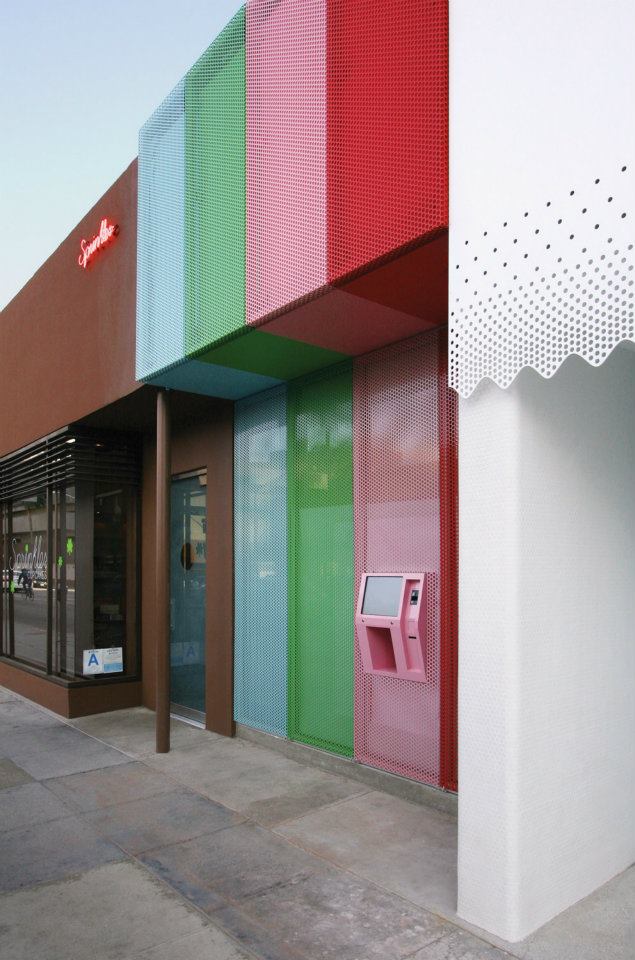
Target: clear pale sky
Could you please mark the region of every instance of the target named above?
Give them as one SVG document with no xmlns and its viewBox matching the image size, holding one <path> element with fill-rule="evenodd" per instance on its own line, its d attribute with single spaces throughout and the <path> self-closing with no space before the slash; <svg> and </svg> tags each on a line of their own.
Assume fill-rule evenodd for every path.
<svg viewBox="0 0 635 960">
<path fill-rule="evenodd" d="M 242 3 L 238 0 L 13 0 L 0 0 L 0 309 L 5 306 L 136 155 L 138 129 Z"/>
</svg>

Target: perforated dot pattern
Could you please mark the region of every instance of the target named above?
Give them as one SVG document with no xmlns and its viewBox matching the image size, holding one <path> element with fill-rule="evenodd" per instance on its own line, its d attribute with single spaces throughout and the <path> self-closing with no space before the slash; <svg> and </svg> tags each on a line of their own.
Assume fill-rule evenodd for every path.
<svg viewBox="0 0 635 960">
<path fill-rule="evenodd" d="M 142 380 L 179 361 L 184 355 L 184 153 L 185 111 L 184 82 L 180 82 L 140 130 L 139 141 L 138 186 L 136 378 Z"/>
<path fill-rule="evenodd" d="M 328 144 L 328 277 L 331 282 L 395 250 L 448 224 L 448 0 L 346 0 L 332 0 L 328 3 L 327 80 Z"/>
<path fill-rule="evenodd" d="M 234 509 L 235 537 L 235 612 L 234 709 L 236 721 L 285 737 L 287 730 L 287 419 L 285 387 L 277 389 L 237 402 L 235 408 Z"/>
<path fill-rule="evenodd" d="M 603 175 L 543 198 L 538 206 L 518 210 L 500 222 L 485 224 L 479 236 L 455 237 L 452 245 L 455 258 L 450 264 L 450 383 L 463 396 L 467 397 L 485 377 L 506 388 L 525 365 L 530 367 L 550 378 L 569 355 L 576 354 L 597 367 L 623 339 L 635 341 L 633 201 L 635 197 L 635 163 L 624 163 Z"/>
<path fill-rule="evenodd" d="M 363 573 L 390 573 L 421 572 L 427 574 L 429 615 L 426 627 L 426 683 L 364 673 L 357 643 L 355 666 L 355 756 L 362 762 L 435 785 L 455 786 L 456 771 L 456 622 L 455 593 L 442 578 L 455 577 L 456 521 L 456 490 L 449 481 L 450 461 L 456 458 L 456 406 L 445 382 L 444 330 L 427 333 L 356 360 L 354 370 L 354 469 L 355 569 L 357 588 Z"/>
<path fill-rule="evenodd" d="M 250 324 L 322 287 L 326 282 L 326 0 L 250 0 L 247 7 L 247 320 Z"/>
<path fill-rule="evenodd" d="M 349 364 L 320 376 L 292 383 L 289 392 L 289 620 L 289 736 L 293 739 L 348 756 L 353 753 L 353 634 L 354 610 L 353 587 L 352 377 Z"/>
<path fill-rule="evenodd" d="M 189 357 L 240 330 L 245 324 L 245 11 L 242 7 L 188 73 L 185 79 L 186 123 L 185 127 L 186 155 L 185 247 L 186 251 L 185 295 L 185 352 Z"/>
</svg>

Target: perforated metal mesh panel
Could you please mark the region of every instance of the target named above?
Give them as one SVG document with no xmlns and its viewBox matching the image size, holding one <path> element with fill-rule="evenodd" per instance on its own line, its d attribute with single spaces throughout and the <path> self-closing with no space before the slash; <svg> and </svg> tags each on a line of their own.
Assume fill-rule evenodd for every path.
<svg viewBox="0 0 635 960">
<path fill-rule="evenodd" d="M 247 5 L 247 323 L 252 323 L 326 284 L 326 0 L 251 0 Z"/>
<path fill-rule="evenodd" d="M 353 747 L 353 625 L 354 619 L 353 576 L 352 441 L 352 370 L 347 366 L 320 378 L 296 382 L 290 387 L 289 408 L 289 737 L 350 757 Z"/>
<path fill-rule="evenodd" d="M 185 84 L 180 82 L 141 129 L 139 139 L 138 186 L 136 378 L 145 380 L 184 357 L 184 134 Z"/>
<path fill-rule="evenodd" d="M 448 445 L 455 445 L 456 418 L 448 415 L 448 397 L 439 342 L 445 331 L 427 333 L 356 360 L 354 368 L 355 558 L 357 586 L 363 572 L 384 573 L 425 572 L 428 576 L 428 609 L 426 667 L 428 681 L 418 682 L 364 673 L 357 645 L 355 669 L 355 756 L 362 762 L 436 785 L 441 782 L 442 640 L 447 644 L 453 629 L 454 610 L 441 610 L 441 597 L 447 605 L 450 598 L 440 576 L 453 568 L 447 551 L 452 545 L 447 538 L 455 533 L 456 512 L 442 507 L 442 490 L 449 492 L 447 477 L 441 475 L 440 463 L 446 458 Z M 447 749 L 456 736 L 456 728 L 443 731 Z M 442 564 L 441 530 L 444 534 L 444 559 Z M 449 660 L 444 656 L 444 669 L 452 669 Z M 444 693 L 453 688 L 453 681 L 445 684 Z"/>
<path fill-rule="evenodd" d="M 185 348 L 189 356 L 241 329 L 245 322 L 244 286 L 245 282 L 245 11 L 242 7 L 185 77 L 186 192 L 185 215 L 186 239 L 185 312 Z"/>
<path fill-rule="evenodd" d="M 448 0 L 362 0 L 329 0 L 327 98 L 328 136 L 328 278 L 332 281 L 447 224 L 448 178 Z"/>
<path fill-rule="evenodd" d="M 276 389 L 236 403 L 235 410 L 234 509 L 235 513 L 235 631 L 234 708 L 236 721 L 276 734 L 287 736 L 287 467 L 287 424 L 285 387 Z"/>
</svg>

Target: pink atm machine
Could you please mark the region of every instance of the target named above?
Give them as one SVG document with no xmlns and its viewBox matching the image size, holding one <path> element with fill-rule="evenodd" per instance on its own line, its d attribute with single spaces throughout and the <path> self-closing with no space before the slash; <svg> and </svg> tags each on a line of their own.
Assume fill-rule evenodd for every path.
<svg viewBox="0 0 635 960">
<path fill-rule="evenodd" d="M 426 681 L 426 651 L 427 591 L 426 574 L 386 575 L 364 574 L 361 581 L 356 616 L 356 625 L 364 672 L 374 674 L 418 681 Z"/>
</svg>

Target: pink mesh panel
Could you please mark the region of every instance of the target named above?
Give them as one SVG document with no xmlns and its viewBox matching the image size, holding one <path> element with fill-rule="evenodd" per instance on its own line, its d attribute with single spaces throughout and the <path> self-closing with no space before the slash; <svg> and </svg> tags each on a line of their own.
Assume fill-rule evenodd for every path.
<svg viewBox="0 0 635 960">
<path fill-rule="evenodd" d="M 435 785 L 440 783 L 441 627 L 440 586 L 441 564 L 441 526 L 440 430 L 444 429 L 439 401 L 440 389 L 448 389 L 440 381 L 440 338 L 448 334 L 434 330 L 357 359 L 354 368 L 354 508 L 356 578 L 358 588 L 362 572 L 380 573 L 429 572 L 427 651 L 427 683 L 363 674 L 357 644 L 355 670 L 355 757 L 362 762 Z"/>
<path fill-rule="evenodd" d="M 326 0 L 248 0 L 246 25 L 247 87 L 247 195 L 246 310 L 247 324 L 257 324 L 263 317 L 324 286 L 326 278 Z"/>
</svg>

